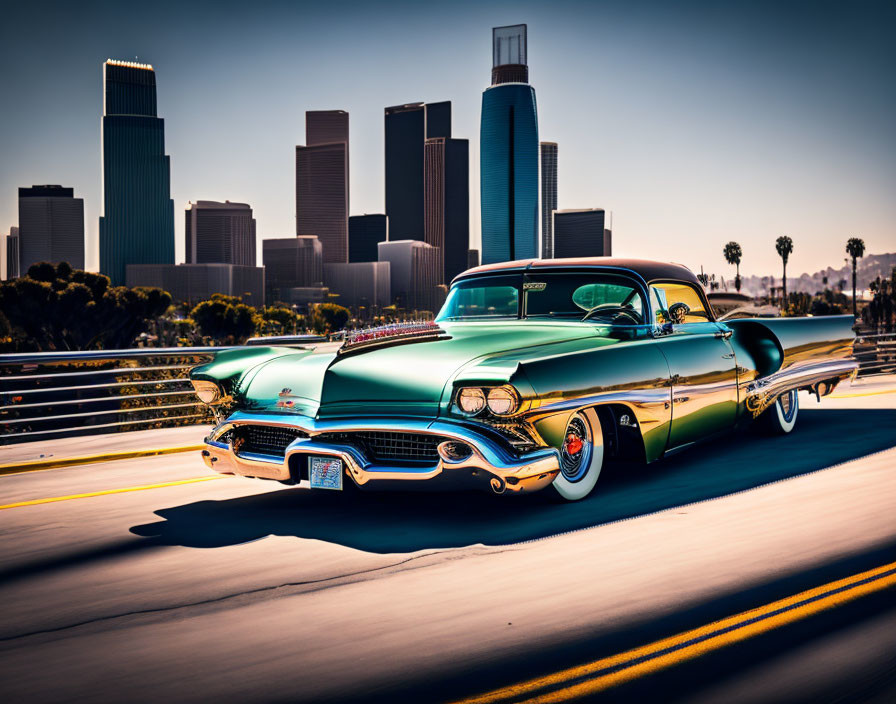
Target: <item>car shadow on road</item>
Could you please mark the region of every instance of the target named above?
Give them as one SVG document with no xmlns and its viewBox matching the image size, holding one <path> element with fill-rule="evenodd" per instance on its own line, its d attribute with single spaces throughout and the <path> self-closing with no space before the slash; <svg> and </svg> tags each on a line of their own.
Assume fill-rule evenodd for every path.
<svg viewBox="0 0 896 704">
<path fill-rule="evenodd" d="M 197 502 L 155 511 L 162 521 L 132 527 L 131 532 L 160 544 L 210 548 L 244 543 L 270 535 L 294 536 L 325 541 L 375 553 L 406 553 L 425 549 L 458 547 L 481 543 L 489 545 L 512 544 L 655 512 L 684 504 L 718 497 L 821 469 L 896 445 L 896 409 L 836 410 L 803 409 L 795 432 L 783 437 L 767 437 L 752 428 L 691 449 L 646 467 L 610 467 L 592 497 L 574 504 L 556 504 L 543 495 L 500 497 L 483 494 L 373 493 L 341 494 L 296 487 L 233 499 Z"/>
</svg>

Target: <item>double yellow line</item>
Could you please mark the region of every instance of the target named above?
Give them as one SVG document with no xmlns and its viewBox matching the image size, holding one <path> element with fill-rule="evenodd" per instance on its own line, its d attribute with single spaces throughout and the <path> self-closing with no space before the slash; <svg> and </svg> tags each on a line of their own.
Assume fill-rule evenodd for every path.
<svg viewBox="0 0 896 704">
<path fill-rule="evenodd" d="M 661 670 L 764 633 L 896 584 L 896 561 L 795 595 L 766 605 L 623 653 L 462 700 L 455 704 L 493 704 L 513 702 L 520 704 L 543 704 L 572 701 Z"/>
</svg>

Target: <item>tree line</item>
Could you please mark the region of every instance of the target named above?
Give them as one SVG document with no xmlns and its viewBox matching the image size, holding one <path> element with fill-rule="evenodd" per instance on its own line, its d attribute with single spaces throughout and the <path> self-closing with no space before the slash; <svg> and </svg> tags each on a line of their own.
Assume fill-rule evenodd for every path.
<svg viewBox="0 0 896 704">
<path fill-rule="evenodd" d="M 0 351 L 11 352 L 122 349 L 137 345 L 174 346 L 221 344 L 240 344 L 253 335 L 284 335 L 310 332 L 325 334 L 343 329 L 351 318 L 348 309 L 332 303 L 323 303 L 312 307 L 305 316 L 283 305 L 252 307 L 235 297 L 216 294 L 192 307 L 174 305 L 171 294 L 159 288 L 111 286 L 109 276 L 75 269 L 65 262 L 54 264 L 43 262 L 31 266 L 25 276 L 0 283 Z"/>
</svg>

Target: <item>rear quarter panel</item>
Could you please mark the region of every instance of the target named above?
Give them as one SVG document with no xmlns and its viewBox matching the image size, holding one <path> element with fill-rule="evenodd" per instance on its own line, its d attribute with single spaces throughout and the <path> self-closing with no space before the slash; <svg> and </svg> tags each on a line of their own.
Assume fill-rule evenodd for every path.
<svg viewBox="0 0 896 704">
<path fill-rule="evenodd" d="M 854 321 L 851 315 L 838 316 L 756 319 L 741 319 L 724 322 L 734 333 L 731 340 L 740 369 L 739 383 L 743 384 L 779 371 L 803 366 L 827 360 L 851 358 L 855 336 L 852 328 Z"/>
</svg>

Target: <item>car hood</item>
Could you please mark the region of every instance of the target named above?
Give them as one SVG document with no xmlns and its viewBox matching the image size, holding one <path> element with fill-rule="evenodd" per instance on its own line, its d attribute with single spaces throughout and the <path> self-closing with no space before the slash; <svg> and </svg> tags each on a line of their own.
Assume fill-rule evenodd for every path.
<svg viewBox="0 0 896 704">
<path fill-rule="evenodd" d="M 313 416 L 368 415 L 438 415 L 440 403 L 447 402 L 446 390 L 455 378 L 496 382 L 511 381 L 516 369 L 518 356 L 553 353 L 587 339 L 592 345 L 598 336 L 597 327 L 588 324 L 574 323 L 513 321 L 505 323 L 448 323 L 440 325 L 447 335 L 439 339 L 409 342 L 393 341 L 339 355 L 332 346 L 324 345 L 304 356 L 287 355 L 275 358 L 253 369 L 240 383 L 240 393 L 248 409 L 281 412 L 295 412 Z"/>
</svg>

